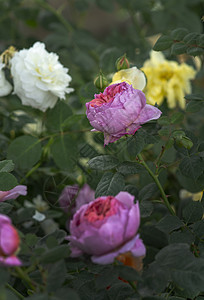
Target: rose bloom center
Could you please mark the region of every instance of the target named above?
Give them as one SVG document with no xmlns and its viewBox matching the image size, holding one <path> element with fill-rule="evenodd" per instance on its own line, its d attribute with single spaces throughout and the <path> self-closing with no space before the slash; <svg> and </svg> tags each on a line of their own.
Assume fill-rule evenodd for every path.
<svg viewBox="0 0 204 300">
<path fill-rule="evenodd" d="M 107 94 L 102 93 L 95 95 L 97 97 L 89 102 L 92 107 L 97 106 L 103 106 L 101 105 L 106 104 L 112 101 L 117 93 L 120 93 L 122 89 L 122 86 L 119 84 L 118 84 L 114 86 L 110 86 L 108 90 Z"/>
<path fill-rule="evenodd" d="M 84 215 L 84 219 L 91 223 L 94 222 L 103 220 L 103 219 L 115 214 L 116 214 L 117 210 L 117 206 L 118 200 L 111 196 L 109 196 L 105 199 L 101 199 L 95 202 L 91 205 L 89 207 L 86 211 Z"/>
</svg>

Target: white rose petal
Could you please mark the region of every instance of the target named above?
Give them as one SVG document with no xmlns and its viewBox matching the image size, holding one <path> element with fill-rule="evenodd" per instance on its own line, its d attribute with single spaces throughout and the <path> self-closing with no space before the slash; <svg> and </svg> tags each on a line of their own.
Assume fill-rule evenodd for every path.
<svg viewBox="0 0 204 300">
<path fill-rule="evenodd" d="M 2 97 L 7 95 L 11 93 L 12 87 L 12 85 L 6 80 L 4 72 L 2 69 L 3 69 L 5 65 L 4 64 L 0 62 L 0 96 Z"/>
<path fill-rule="evenodd" d="M 44 43 L 36 42 L 33 47 L 16 52 L 11 60 L 11 73 L 13 77 L 14 85 L 14 93 L 18 95 L 24 105 L 27 105 L 38 109 L 45 112 L 49 108 L 53 108 L 57 102 L 58 98 L 65 99 L 65 94 L 73 91 L 73 89 L 68 87 L 71 80 L 72 80 L 71 76 L 67 74 L 69 69 L 63 67 L 61 63 L 59 62 L 59 58 L 57 54 L 47 52 Z"/>
</svg>

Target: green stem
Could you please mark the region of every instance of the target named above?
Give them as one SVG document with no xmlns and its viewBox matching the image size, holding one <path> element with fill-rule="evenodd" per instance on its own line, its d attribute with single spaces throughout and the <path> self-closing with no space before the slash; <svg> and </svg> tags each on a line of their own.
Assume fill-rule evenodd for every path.
<svg viewBox="0 0 204 300">
<path fill-rule="evenodd" d="M 128 281 L 128 282 L 132 288 L 136 291 L 137 291 L 137 288 L 135 282 L 131 281 Z"/>
<path fill-rule="evenodd" d="M 15 270 L 16 272 L 23 281 L 25 281 L 32 290 L 35 291 L 35 286 L 34 286 L 32 281 L 28 275 L 22 270 L 23 269 L 19 267 L 15 267 Z"/>
<path fill-rule="evenodd" d="M 40 167 L 41 163 L 42 162 L 38 162 L 30 171 L 28 171 L 24 178 L 20 181 L 21 184 L 34 172 Z"/>
<path fill-rule="evenodd" d="M 6 282 L 6 287 L 12 291 L 19 299 L 24 299 L 24 296 L 21 294 L 9 284 L 7 283 Z"/>
<path fill-rule="evenodd" d="M 52 6 L 45 2 L 40 0 L 37 0 L 37 1 L 41 7 L 48 11 L 49 11 L 54 15 L 55 15 L 57 19 L 61 22 L 68 31 L 68 32 L 72 32 L 73 30 L 73 28 L 61 14 L 59 11 L 55 10 Z"/>
<path fill-rule="evenodd" d="M 172 215 L 175 215 L 175 213 L 169 202 L 163 189 L 157 176 L 155 175 L 154 174 L 145 162 L 141 154 L 139 154 L 137 155 L 140 161 L 140 162 L 145 168 L 148 172 L 151 177 L 152 177 L 160 191 L 161 194 L 165 205 L 168 209 Z"/>
</svg>

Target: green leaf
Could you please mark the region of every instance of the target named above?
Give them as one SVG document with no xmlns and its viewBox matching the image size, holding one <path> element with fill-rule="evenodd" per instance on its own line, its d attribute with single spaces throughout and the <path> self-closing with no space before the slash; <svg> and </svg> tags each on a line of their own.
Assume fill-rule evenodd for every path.
<svg viewBox="0 0 204 300">
<path fill-rule="evenodd" d="M 121 191 L 123 190 L 125 186 L 124 179 L 123 175 L 119 173 L 113 173 L 107 172 L 106 174 L 105 172 L 99 183 L 96 189 L 95 196 L 96 198 L 100 196 L 107 196 L 111 195 L 115 196 L 116 195 Z"/>
<path fill-rule="evenodd" d="M 165 247 L 156 255 L 156 260 L 159 263 L 160 267 L 164 267 L 182 269 L 186 266 L 187 263 L 189 263 L 194 260 L 194 256 L 190 251 L 189 247 L 190 248 L 188 244 L 176 243 L 177 244 L 172 244 Z"/>
<path fill-rule="evenodd" d="M 203 102 L 201 101 L 191 101 L 187 104 L 186 108 L 186 112 L 190 112 L 192 113 L 200 111 L 203 107 Z"/>
<path fill-rule="evenodd" d="M 0 214 L 6 214 L 7 215 L 12 209 L 13 207 L 14 206 L 10 204 L 5 202 L 0 202 Z"/>
<path fill-rule="evenodd" d="M 188 264 L 186 264 L 185 268 L 181 270 L 177 270 L 173 271 L 172 276 L 173 281 L 181 288 L 194 294 L 194 296 L 198 295 L 200 292 L 204 290 L 203 288 L 204 268 L 204 259 L 196 259 L 195 261 L 191 262 Z"/>
<path fill-rule="evenodd" d="M 135 135 L 132 136 L 127 139 L 127 150 L 130 155 L 130 156 L 134 156 L 134 157 L 142 151 L 145 145 L 144 135 L 143 134 L 141 130 L 138 130 Z"/>
<path fill-rule="evenodd" d="M 195 56 L 202 55 L 204 53 L 204 49 L 199 47 L 191 47 L 187 48 L 186 54 L 187 53 L 189 55 Z"/>
<path fill-rule="evenodd" d="M 47 112 L 46 119 L 46 125 L 49 130 L 53 130 L 60 131 L 63 126 L 63 122 L 70 116 L 72 115 L 72 113 L 71 109 L 66 103 L 62 101 L 58 101 L 58 102 L 55 107 Z"/>
<path fill-rule="evenodd" d="M 89 167 L 96 170 L 102 170 L 104 171 L 109 170 L 114 168 L 119 164 L 119 160 L 113 156 L 109 155 L 103 155 L 92 158 L 88 163 Z"/>
<path fill-rule="evenodd" d="M 183 212 L 183 216 L 184 220 L 188 223 L 192 223 L 196 221 L 201 220 L 203 215 L 203 208 L 202 204 L 198 201 L 192 201 L 184 208 Z"/>
<path fill-rule="evenodd" d="M 59 244 L 63 242 L 65 237 L 68 234 L 63 230 L 56 230 L 56 231 L 43 237 L 37 242 L 37 246 L 40 247 L 45 245 L 46 243 L 47 245 L 47 240 L 51 238 L 49 237 L 53 237 L 57 240 Z"/>
<path fill-rule="evenodd" d="M 61 245 L 54 248 L 50 249 L 44 253 L 43 254 L 40 258 L 40 262 L 43 263 L 54 263 L 60 260 L 69 256 L 70 252 L 68 245 Z"/>
<path fill-rule="evenodd" d="M 176 175 L 177 179 L 183 188 L 191 192 L 192 193 L 196 193 L 202 191 L 204 188 L 204 176 L 203 174 L 196 179 L 188 177 L 185 176 L 180 173 L 182 172 L 177 171 Z"/>
<path fill-rule="evenodd" d="M 109 286 L 113 284 L 118 281 L 118 272 L 115 266 L 111 266 L 111 269 L 108 265 L 107 267 L 104 267 L 101 272 L 97 275 L 97 277 L 95 281 L 95 283 L 97 290 L 101 289 L 105 289 Z"/>
<path fill-rule="evenodd" d="M 66 275 L 67 271 L 66 269 L 65 262 L 62 260 L 60 260 L 60 261 L 56 263 L 51 265 L 51 266 L 48 270 L 48 274 L 46 282 L 47 282 L 47 291 L 50 292 L 54 292 L 61 287 L 64 282 L 66 279 Z"/>
<path fill-rule="evenodd" d="M 192 177 L 196 180 L 202 173 L 204 170 L 204 161 L 199 156 L 195 155 L 191 156 L 188 156 L 183 158 L 179 166 L 179 168 L 181 172 L 184 176 L 191 177 Z"/>
<path fill-rule="evenodd" d="M 12 141 L 8 148 L 8 152 L 7 157 L 12 160 L 15 164 L 15 166 L 21 169 L 27 169 L 32 168 L 35 163 L 37 163 L 41 156 L 42 148 L 41 150 L 40 140 L 32 136 L 21 136 Z"/>
<path fill-rule="evenodd" d="M 199 239 L 203 239 L 204 237 L 204 220 L 200 220 L 198 221 L 195 223 L 194 223 L 192 227 L 194 232 L 196 235 L 197 237 L 198 235 Z"/>
<path fill-rule="evenodd" d="M 183 226 L 185 224 L 176 216 L 167 215 L 159 221 L 159 222 L 156 226 L 158 229 L 166 233 L 170 233 L 170 232 Z"/>
<path fill-rule="evenodd" d="M 185 28 L 179 28 L 174 30 L 171 32 L 172 39 L 173 38 L 175 40 L 179 40 L 179 41 L 183 39 L 188 33 L 189 31 Z"/>
<path fill-rule="evenodd" d="M 151 198 L 155 193 L 157 191 L 157 187 L 155 183 L 151 183 L 142 188 L 139 192 L 139 197 L 138 195 L 139 200 L 147 200 Z"/>
<path fill-rule="evenodd" d="M 202 94 L 189 94 L 191 95 L 186 95 L 185 98 L 187 100 L 197 100 L 199 101 L 202 100 L 200 101 L 204 100 L 204 98 Z"/>
<path fill-rule="evenodd" d="M 14 167 L 14 162 L 13 164 L 12 160 L 4 160 L 0 162 L 0 172 L 9 172 L 13 171 Z"/>
<path fill-rule="evenodd" d="M 177 124 L 183 121 L 184 117 L 184 113 L 179 112 L 175 112 L 171 117 L 171 123 L 173 124 Z"/>
<path fill-rule="evenodd" d="M 162 35 L 157 41 L 153 48 L 153 50 L 158 51 L 166 50 L 167 49 L 172 45 L 173 41 L 173 40 L 170 36 L 164 35 Z"/>
<path fill-rule="evenodd" d="M 177 243 L 183 243 L 191 245 L 194 241 L 195 240 L 195 236 L 188 230 L 190 229 L 185 229 L 187 228 L 183 229 L 181 230 L 183 231 L 172 231 L 174 232 L 170 233 L 169 238 L 169 242 L 170 244 Z"/>
<path fill-rule="evenodd" d="M 140 207 L 140 214 L 142 218 L 148 217 L 152 214 L 154 206 L 153 206 L 152 202 L 151 202 L 147 200 L 142 200 L 144 201 L 141 201 L 139 205 Z"/>
<path fill-rule="evenodd" d="M 75 290 L 72 289 L 66 286 L 65 287 L 61 287 L 56 293 L 55 296 L 59 297 L 56 299 L 58 300 L 68 299 L 73 300 L 79 300 L 81 299 Z M 53 300 L 55 300 L 54 298 Z"/>
<path fill-rule="evenodd" d="M 128 266 L 124 265 L 117 265 L 119 266 L 115 266 L 114 268 L 118 273 L 121 278 L 128 281 L 140 281 L 141 279 L 141 278 L 138 272 L 134 269 Z"/>
<path fill-rule="evenodd" d="M 158 124 L 162 126 L 166 126 L 170 124 L 170 122 L 169 117 L 165 116 L 161 117 L 160 117 L 157 122 Z"/>
<path fill-rule="evenodd" d="M 60 169 L 65 170 L 72 170 L 76 163 L 77 155 L 77 149 L 75 140 L 72 136 L 67 134 L 62 134 L 64 135 L 61 135 L 56 138 L 51 146 L 51 153 L 56 164 Z"/>
<path fill-rule="evenodd" d="M 203 47 L 204 47 L 204 34 L 199 34 L 201 35 L 197 38 L 197 42 L 198 46 Z"/>
<path fill-rule="evenodd" d="M 141 172 L 145 171 L 144 167 L 138 163 L 134 162 L 126 161 L 117 166 L 117 171 L 123 174 L 124 175 L 137 174 Z"/>
<path fill-rule="evenodd" d="M 27 245 L 27 246 L 31 247 L 35 246 L 39 238 L 34 234 L 30 233 L 28 233 L 28 235 L 27 233 L 25 237 L 25 241 Z"/>
<path fill-rule="evenodd" d="M 84 114 L 74 114 L 76 115 L 72 115 L 65 119 L 61 125 L 61 128 L 69 128 L 70 126 L 74 126 L 80 122 L 82 121 L 85 116 Z"/>
<path fill-rule="evenodd" d="M 135 196 L 135 201 L 137 199 L 138 195 L 138 189 L 134 186 L 136 185 L 127 185 L 126 187 L 125 185 L 124 191 L 126 191 L 132 195 Z"/>
<path fill-rule="evenodd" d="M 16 179 L 12 174 L 5 172 L 0 172 L 0 191 L 6 191 L 10 190 L 15 187 L 18 183 Z"/>
<path fill-rule="evenodd" d="M 169 134 L 169 128 L 163 128 L 159 130 L 158 133 L 160 136 L 168 136 Z"/>
<path fill-rule="evenodd" d="M 197 40 L 197 38 L 199 35 L 198 33 L 194 32 L 188 34 L 183 38 L 183 42 L 184 42 L 188 45 L 192 44 L 196 44 Z"/>
<path fill-rule="evenodd" d="M 187 44 L 186 46 L 183 42 L 176 42 L 178 43 L 174 43 L 171 48 L 171 54 L 173 55 L 177 55 L 185 53 L 187 48 Z"/>
</svg>

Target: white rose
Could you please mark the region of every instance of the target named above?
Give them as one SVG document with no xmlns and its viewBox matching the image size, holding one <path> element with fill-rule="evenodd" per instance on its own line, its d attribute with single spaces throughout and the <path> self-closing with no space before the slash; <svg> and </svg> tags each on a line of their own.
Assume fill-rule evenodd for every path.
<svg viewBox="0 0 204 300">
<path fill-rule="evenodd" d="M 14 93 L 18 95 L 24 105 L 31 106 L 45 112 L 49 108 L 53 108 L 57 102 L 58 98 L 65 99 L 65 94 L 73 91 L 73 89 L 68 87 L 69 83 L 72 79 L 70 75 L 67 75 L 68 69 L 63 67 L 61 63 L 59 62 L 59 58 L 57 54 L 47 52 L 44 43 L 36 42 L 33 47 L 16 52 L 11 60 L 11 73 L 13 77 L 14 87 Z"/>
<path fill-rule="evenodd" d="M 10 93 L 12 89 L 12 85 L 6 80 L 4 72 L 2 69 L 3 69 L 5 65 L 4 64 L 0 62 L 0 97 L 8 95 Z"/>
</svg>

